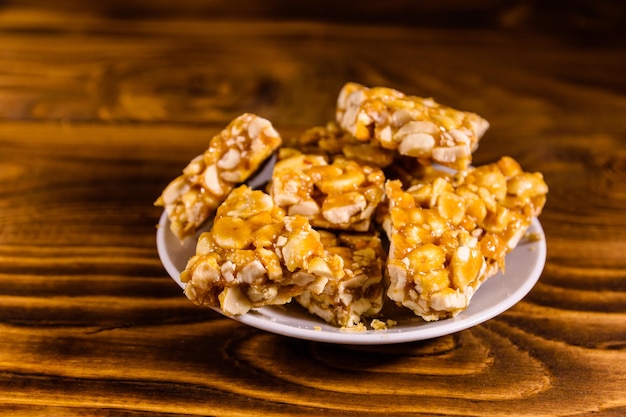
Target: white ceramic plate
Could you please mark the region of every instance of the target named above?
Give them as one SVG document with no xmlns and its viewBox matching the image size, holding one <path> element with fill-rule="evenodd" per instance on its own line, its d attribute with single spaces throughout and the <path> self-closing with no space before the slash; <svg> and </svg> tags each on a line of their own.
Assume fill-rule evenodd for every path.
<svg viewBox="0 0 626 417">
<path fill-rule="evenodd" d="M 399 343 L 429 339 L 457 332 L 469 328 L 494 317 L 510 308 L 522 299 L 533 287 L 540 276 L 544 266 L 546 257 L 546 245 L 544 233 L 539 221 L 534 219 L 527 234 L 531 239 L 523 238 L 515 250 L 506 257 L 506 273 L 500 273 L 491 278 L 480 287 L 471 300 L 470 306 L 456 317 L 435 322 L 425 322 L 404 309 L 387 312 L 385 318 L 395 319 L 398 324 L 385 330 L 368 330 L 364 332 L 347 331 L 328 325 L 322 320 L 312 315 L 295 303 L 277 307 L 266 307 L 255 309 L 244 315 L 231 318 L 247 325 L 270 332 L 287 336 L 314 341 L 342 344 L 361 344 L 366 345 Z M 157 247 L 160 258 L 169 275 L 184 289 L 178 275 L 184 268 L 188 260 L 195 252 L 196 239 L 188 238 L 182 245 L 169 229 L 169 221 L 164 211 L 161 217 L 157 231 Z"/>
</svg>

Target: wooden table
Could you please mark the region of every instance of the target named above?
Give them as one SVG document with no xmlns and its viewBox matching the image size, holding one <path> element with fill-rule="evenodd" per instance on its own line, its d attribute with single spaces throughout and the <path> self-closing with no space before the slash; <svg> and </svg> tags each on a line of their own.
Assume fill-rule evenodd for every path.
<svg viewBox="0 0 626 417">
<path fill-rule="evenodd" d="M 482 1 L 472 5 L 452 0 L 424 6 L 416 2 L 363 2 L 356 6 L 330 0 L 296 5 L 290 2 L 207 2 L 186 0 L 141 5 L 138 1 L 84 2 L 69 0 L 54 2 L 9 0 L 0 3 L 0 416 L 210 415 L 223 416 L 302 415 L 624 416 L 626 409 L 626 55 L 623 6 L 615 2 Z M 162 267 L 155 245 L 155 225 L 162 210 L 151 205 L 162 189 L 233 117 L 248 111 L 267 117 L 284 136 L 333 119 L 336 94 L 346 81 L 392 87 L 482 115 L 492 123 L 475 156 L 475 164 L 489 163 L 505 153 L 517 159 L 527 171 L 542 171 L 551 190 L 541 221 L 547 238 L 547 262 L 539 282 L 523 300 L 508 311 L 476 327 L 430 340 L 386 346 L 346 346 L 292 339 L 248 327 L 188 301 Z"/>
</svg>

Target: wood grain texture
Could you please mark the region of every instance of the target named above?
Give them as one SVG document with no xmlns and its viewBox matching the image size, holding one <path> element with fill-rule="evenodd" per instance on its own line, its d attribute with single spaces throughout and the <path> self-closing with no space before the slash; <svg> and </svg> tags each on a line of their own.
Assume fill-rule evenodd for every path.
<svg viewBox="0 0 626 417">
<path fill-rule="evenodd" d="M 623 7 L 618 2 L 460 1 L 447 0 L 424 6 L 411 1 L 343 3 L 324 1 L 295 4 L 291 2 L 110 1 L 102 2 L 55 1 L 0 1 L 0 415 L 20 416 L 205 415 L 226 416 L 275 415 L 626 416 L 626 54 Z M 155 225 L 161 212 L 151 202 L 192 157 L 204 150 L 210 137 L 241 112 L 254 112 L 269 118 L 285 137 L 332 119 L 337 92 L 346 80 L 393 87 L 483 115 L 492 123 L 475 156 L 476 163 L 489 163 L 505 153 L 514 157 L 528 170 L 542 171 L 551 190 L 541 221 L 546 232 L 549 259 L 539 282 L 523 301 L 500 316 L 465 331 L 428 341 L 376 347 L 338 346 L 291 339 L 253 329 L 191 304 L 162 268 L 155 248 Z"/>
</svg>

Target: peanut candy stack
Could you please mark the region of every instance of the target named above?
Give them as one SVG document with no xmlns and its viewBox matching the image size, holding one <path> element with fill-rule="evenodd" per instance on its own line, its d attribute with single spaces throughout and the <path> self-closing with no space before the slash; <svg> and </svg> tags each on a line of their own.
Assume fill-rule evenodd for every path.
<svg viewBox="0 0 626 417">
<path fill-rule="evenodd" d="M 253 114 L 245 113 L 236 118 L 222 131 L 212 138 L 206 151 L 192 160 L 184 169 L 182 174 L 169 183 L 155 203 L 158 206 L 164 206 L 170 221 L 170 229 L 181 240 L 195 233 L 200 226 L 208 219 L 236 185 L 247 180 L 282 143 L 280 136 L 269 121 Z"/>
<path fill-rule="evenodd" d="M 362 323 L 363 318 L 376 316 L 382 310 L 384 293 L 383 280 L 383 267 L 386 256 L 377 233 L 358 234 L 350 233 L 335 233 L 319 230 L 321 240 L 329 254 L 337 255 L 342 258 L 344 267 L 344 276 L 339 279 L 329 279 L 324 288 L 319 294 L 306 290 L 294 299 L 306 308 L 309 312 L 320 317 L 330 324 L 347 328 L 353 328 Z"/>
<path fill-rule="evenodd" d="M 478 146 L 479 140 L 490 125 L 486 120 L 473 113 L 456 110 L 439 104 L 432 99 L 406 95 L 394 89 L 382 87 L 368 88 L 356 83 L 347 83 L 341 90 L 337 101 L 336 118 L 340 126 L 358 140 L 368 142 L 375 142 L 387 149 L 397 150 L 399 154 L 414 157 L 424 164 L 434 162 L 457 169 L 466 169 L 471 161 L 472 154 Z"/>
<path fill-rule="evenodd" d="M 399 180 L 388 181 L 385 188 L 390 207 L 383 224 L 390 241 L 386 274 L 389 281 L 387 294 L 390 299 L 412 310 L 417 315 L 429 321 L 455 316 L 467 307 L 473 294 L 486 279 L 505 267 L 505 255 L 515 247 L 530 225 L 533 216 L 539 216 L 545 202 L 548 189 L 540 173 L 525 173 L 513 158 L 503 157 L 498 162 L 452 174 L 430 172 L 423 180 L 404 191 Z"/>
<path fill-rule="evenodd" d="M 335 158 L 329 165 L 325 156 L 301 153 L 294 150 L 282 152 L 280 160 L 275 165 L 270 186 L 270 193 L 276 205 L 286 209 L 288 215 L 302 215 L 309 219 L 313 227 L 361 231 L 367 231 L 370 227 L 371 221 L 376 208 L 383 198 L 385 177 L 382 170 L 340 157 Z"/>
<path fill-rule="evenodd" d="M 223 312 L 229 315 L 243 314 L 255 307 L 284 304 L 306 289 L 315 294 L 321 292 L 329 279 L 341 279 L 344 273 L 343 262 L 339 255 L 326 253 L 318 232 L 312 229 L 307 219 L 301 216 L 286 216 L 284 210 L 276 206 L 268 194 L 243 185 L 233 190 L 217 210 L 211 230 L 200 235 L 195 254 L 189 261 L 181 276 L 181 281 L 186 284 L 185 293 L 189 299 L 197 304 L 221 308 Z"/>
</svg>

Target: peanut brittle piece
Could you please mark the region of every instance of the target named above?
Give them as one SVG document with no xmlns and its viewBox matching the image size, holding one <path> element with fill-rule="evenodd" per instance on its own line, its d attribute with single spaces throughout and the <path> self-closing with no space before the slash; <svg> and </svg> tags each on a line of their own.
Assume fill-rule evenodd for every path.
<svg viewBox="0 0 626 417">
<path fill-rule="evenodd" d="M 329 164 L 324 156 L 320 155 L 305 154 L 294 151 L 276 163 L 270 185 L 270 194 L 277 205 L 286 209 L 288 215 L 302 215 L 309 219 L 313 227 L 348 230 L 365 231 L 369 229 L 374 212 L 384 195 L 384 184 L 385 178 L 382 170 L 339 157 Z"/>
<path fill-rule="evenodd" d="M 405 191 L 399 180 L 387 181 L 386 194 L 390 204 L 383 224 L 390 243 L 386 273 L 389 280 L 387 294 L 390 299 L 412 310 L 417 315 L 428 321 L 454 316 L 467 307 L 472 296 L 483 282 L 505 266 L 505 255 L 515 247 L 528 228 L 533 217 L 539 215 L 545 202 L 548 189 L 541 174 L 524 172 L 516 161 L 509 157 L 504 157 L 495 163 L 455 173 L 432 173 Z"/>
<path fill-rule="evenodd" d="M 217 210 L 211 230 L 200 235 L 194 256 L 189 260 L 185 269 L 181 274 L 181 281 L 186 284 L 185 295 L 197 304 L 221 308 L 224 313 L 230 315 L 242 314 L 256 307 L 285 304 L 306 289 L 314 293 L 320 293 L 329 278 L 340 278 L 344 275 L 343 262 L 339 255 L 326 253 L 318 232 L 312 229 L 307 219 L 301 216 L 286 216 L 284 210 L 276 206 L 268 194 L 243 185 L 233 190 Z"/>
<path fill-rule="evenodd" d="M 379 143 L 383 148 L 397 150 L 399 154 L 413 157 L 426 164 L 433 161 L 457 169 L 466 169 L 472 160 L 472 152 L 476 150 L 479 140 L 488 128 L 490 123 L 474 113 L 461 111 L 436 103 L 433 99 L 410 96 L 391 88 L 379 87 L 368 88 L 359 84 L 350 82 L 344 85 L 338 96 L 336 118 L 340 126 L 358 140 Z"/>
<path fill-rule="evenodd" d="M 405 188 L 407 188 L 417 183 L 424 182 L 425 178 L 432 177 L 432 175 L 444 175 L 455 171 L 454 170 L 438 164 L 434 164 L 424 165 L 416 162 L 414 158 L 398 155 L 395 159 L 393 164 L 385 169 L 385 174 L 388 179 L 395 179 L 400 180 Z"/>
<path fill-rule="evenodd" d="M 357 140 L 352 135 L 341 129 L 335 121 L 331 121 L 323 126 L 316 126 L 308 129 L 298 136 L 291 139 L 285 143 L 288 147 L 296 148 L 304 153 L 324 155 L 331 161 L 338 156 L 342 156 L 346 159 L 353 160 L 363 164 L 383 168 L 391 165 L 394 161 L 395 152 L 391 150 L 383 148 L 376 142 L 365 142 Z"/>
<path fill-rule="evenodd" d="M 236 118 L 222 131 L 212 138 L 206 151 L 192 160 L 184 169 L 182 174 L 169 183 L 155 203 L 158 206 L 164 206 L 170 220 L 170 229 L 181 240 L 195 233 L 200 226 L 208 219 L 236 185 L 246 181 L 282 143 L 280 136 L 269 121 L 253 114 L 245 113 Z"/>
<path fill-rule="evenodd" d="M 294 299 L 311 313 L 320 317 L 330 324 L 347 328 L 352 328 L 362 323 L 363 318 L 376 316 L 382 308 L 384 292 L 383 281 L 383 268 L 386 255 L 382 247 L 380 237 L 375 233 L 360 234 L 350 233 L 335 234 L 331 232 L 319 230 L 321 239 L 328 253 L 339 256 L 343 259 L 344 271 L 344 277 L 335 279 L 329 279 L 321 292 L 317 294 L 307 290 Z"/>
</svg>

